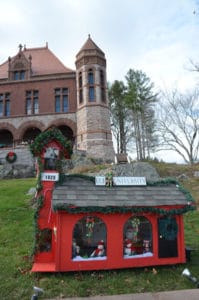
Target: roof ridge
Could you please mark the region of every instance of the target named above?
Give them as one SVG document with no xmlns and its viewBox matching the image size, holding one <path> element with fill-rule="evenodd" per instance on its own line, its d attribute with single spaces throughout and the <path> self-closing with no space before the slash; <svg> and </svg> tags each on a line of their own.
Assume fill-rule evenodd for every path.
<svg viewBox="0 0 199 300">
<path fill-rule="evenodd" d="M 41 50 L 48 49 L 48 50 L 50 49 L 46 46 L 42 47 L 34 47 L 28 48 L 26 47 L 21 51 L 24 52 L 32 50 Z"/>
</svg>

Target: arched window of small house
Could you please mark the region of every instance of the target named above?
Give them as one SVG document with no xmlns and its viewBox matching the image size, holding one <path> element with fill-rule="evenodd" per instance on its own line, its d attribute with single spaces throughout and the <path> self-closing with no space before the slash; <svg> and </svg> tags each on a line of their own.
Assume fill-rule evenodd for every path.
<svg viewBox="0 0 199 300">
<path fill-rule="evenodd" d="M 79 260 L 86 259 L 84 260 L 102 259 L 106 259 L 106 247 L 107 233 L 106 226 L 102 219 L 91 215 L 89 215 L 80 219 L 75 225 L 73 230 L 72 251 L 72 255 L 71 255 L 73 260 Z"/>
<path fill-rule="evenodd" d="M 52 245 L 52 230 L 48 228 L 47 228 L 40 230 L 37 236 L 37 247 L 39 252 L 47 252 L 51 251 Z"/>
<path fill-rule="evenodd" d="M 132 216 L 132 217 L 128 219 L 124 226 L 123 234 L 124 250 L 124 257 L 126 258 L 141 257 L 152 256 L 152 226 L 150 222 L 146 217 L 140 216 Z"/>
</svg>

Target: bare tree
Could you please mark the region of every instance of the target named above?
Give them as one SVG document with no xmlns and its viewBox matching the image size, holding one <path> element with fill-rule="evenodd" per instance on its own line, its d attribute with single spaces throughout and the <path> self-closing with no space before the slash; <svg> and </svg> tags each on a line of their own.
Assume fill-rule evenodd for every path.
<svg viewBox="0 0 199 300">
<path fill-rule="evenodd" d="M 185 94 L 181 94 L 176 91 L 169 93 L 164 94 L 162 100 L 159 104 L 157 111 L 157 127 L 159 131 L 159 137 L 161 148 L 160 146 L 159 150 L 172 150 L 179 154 L 187 164 L 192 164 L 197 161 L 199 153 L 199 111 L 199 91 L 195 90 L 194 92 Z"/>
</svg>

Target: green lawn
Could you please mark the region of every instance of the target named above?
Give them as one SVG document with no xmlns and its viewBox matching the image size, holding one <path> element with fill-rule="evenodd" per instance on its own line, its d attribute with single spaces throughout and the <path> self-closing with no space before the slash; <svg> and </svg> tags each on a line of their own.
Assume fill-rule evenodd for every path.
<svg viewBox="0 0 199 300">
<path fill-rule="evenodd" d="M 193 284 L 181 275 L 183 268 L 188 267 L 195 276 L 199 278 L 199 211 L 192 212 L 185 214 L 185 231 L 186 243 L 196 250 L 193 252 L 191 262 L 184 265 L 149 268 L 87 272 L 74 273 L 36 274 L 30 272 L 32 264 L 31 259 L 31 254 L 33 247 L 34 232 L 33 219 L 34 210 L 31 204 L 31 196 L 26 195 L 30 187 L 35 187 L 36 179 L 19 179 L 15 180 L 1 180 L 0 183 L 0 273 L 0 300 L 30 299 L 32 294 L 32 287 L 35 285 L 45 289 L 45 294 L 41 296 L 41 299 L 57 297 L 82 297 L 94 295 L 107 295 L 171 290 L 194 288 Z"/>
</svg>

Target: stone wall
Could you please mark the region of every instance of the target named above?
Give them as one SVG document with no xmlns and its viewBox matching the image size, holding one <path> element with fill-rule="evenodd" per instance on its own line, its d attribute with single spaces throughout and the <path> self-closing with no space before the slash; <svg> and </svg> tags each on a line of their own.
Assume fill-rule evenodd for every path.
<svg viewBox="0 0 199 300">
<path fill-rule="evenodd" d="M 18 147 L 14 149 L 12 148 L 6 148 L 0 149 L 0 178 L 22 178 L 31 177 L 35 176 L 35 160 L 29 150 L 28 146 L 24 146 L 22 147 Z M 17 157 L 16 161 L 14 163 L 10 163 L 6 161 L 6 156 L 9 151 L 12 151 L 16 153 Z"/>
</svg>

